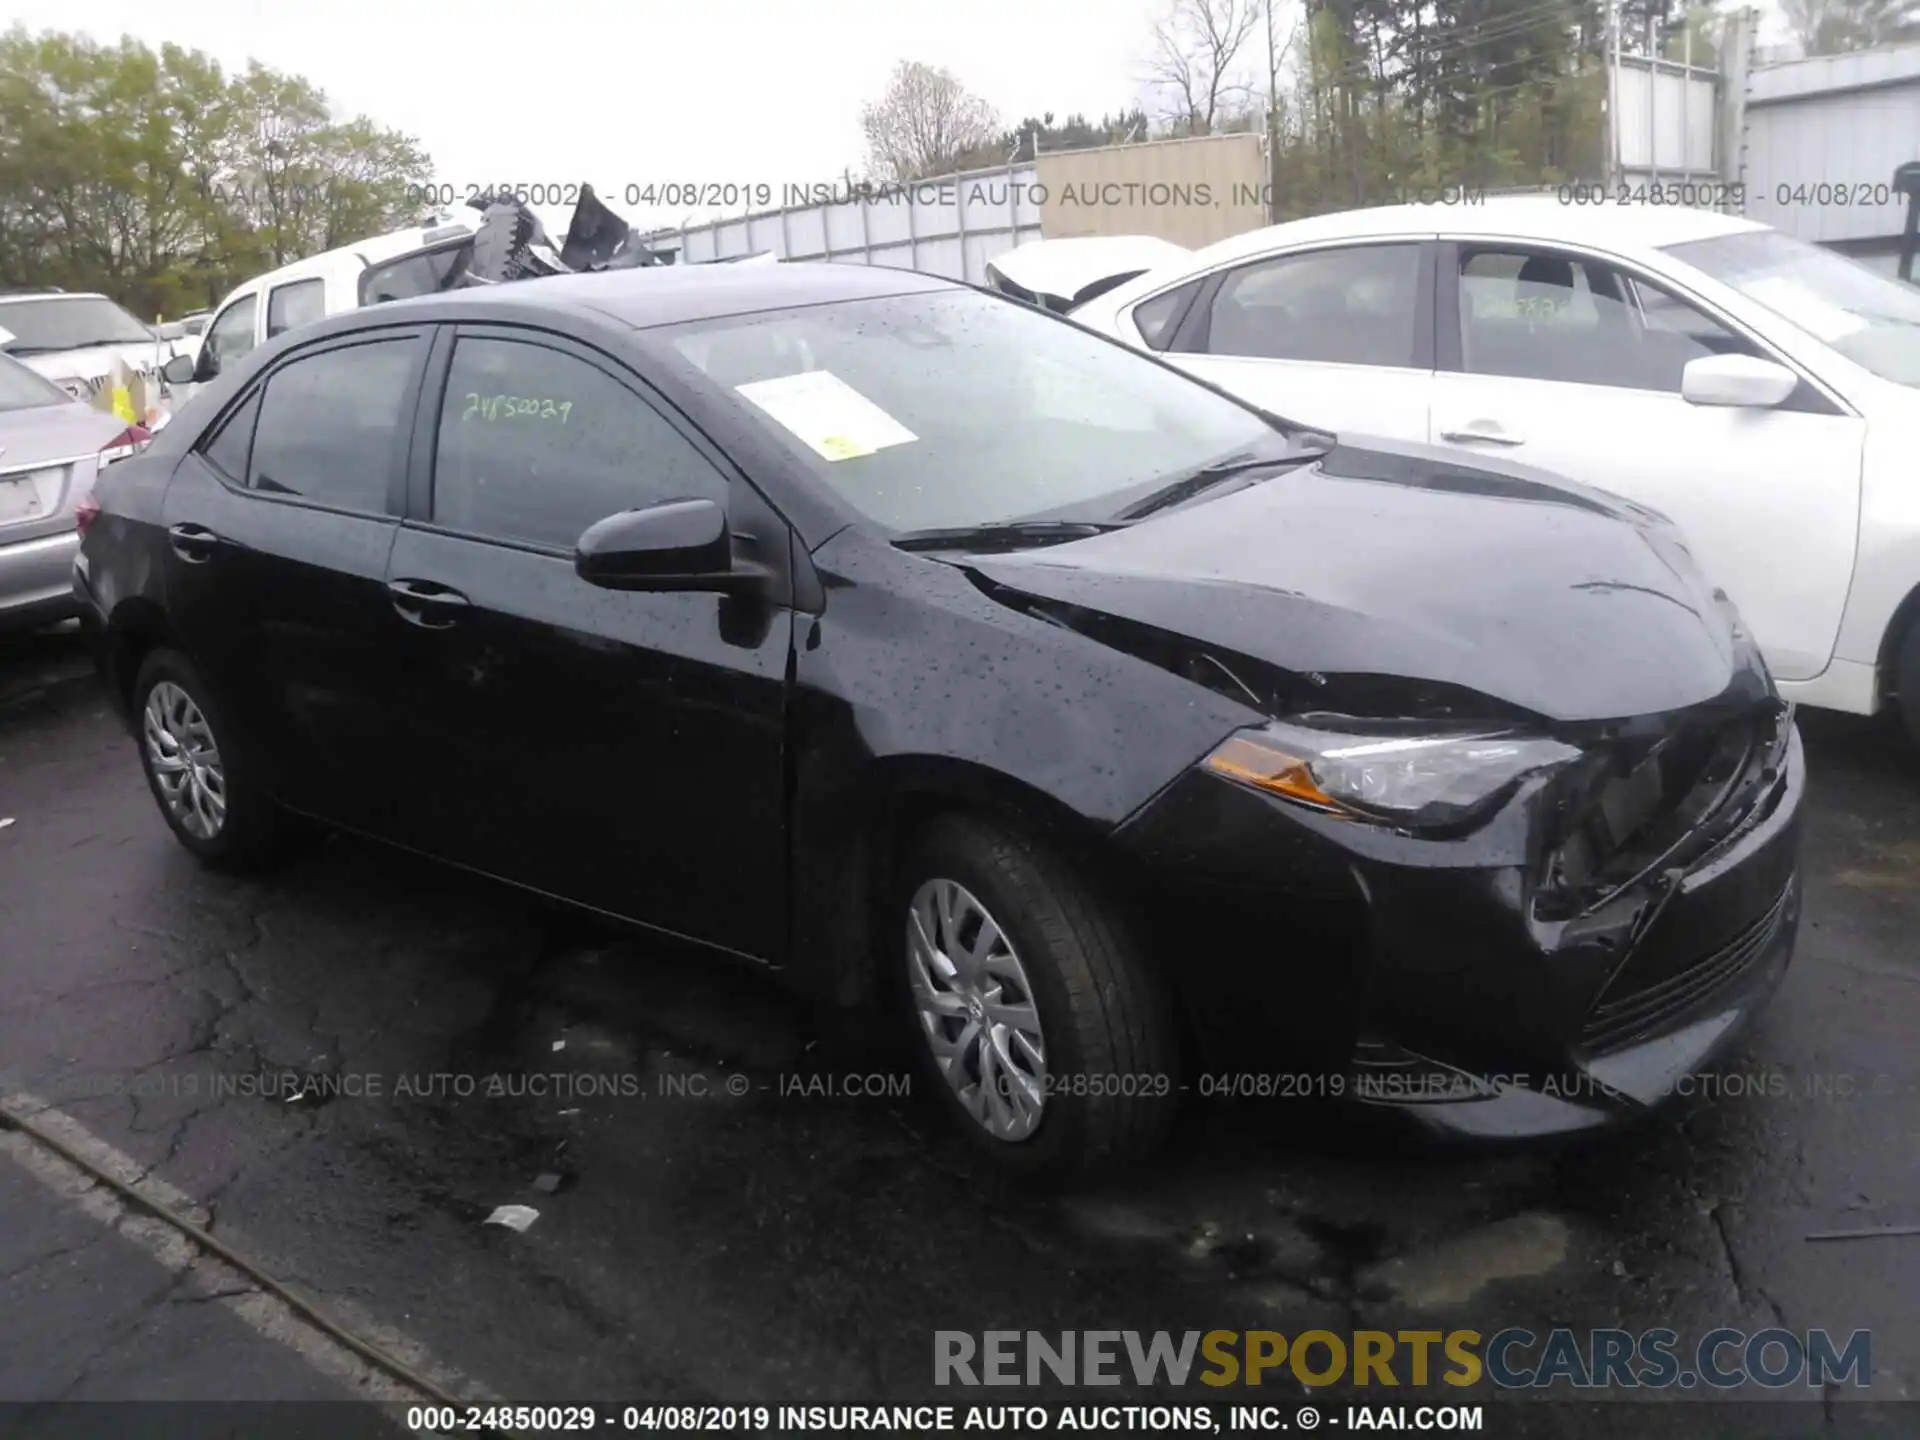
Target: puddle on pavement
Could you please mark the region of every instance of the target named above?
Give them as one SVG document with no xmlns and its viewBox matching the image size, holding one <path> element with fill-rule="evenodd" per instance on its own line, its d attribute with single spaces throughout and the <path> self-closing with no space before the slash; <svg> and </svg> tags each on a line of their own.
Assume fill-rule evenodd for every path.
<svg viewBox="0 0 1920 1440">
<path fill-rule="evenodd" d="M 1569 1251 L 1570 1235 L 1568 1224 L 1558 1216 L 1538 1212 L 1513 1216 L 1443 1240 L 1426 1249 L 1369 1264 L 1355 1274 L 1355 1292 L 1366 1298 L 1391 1301 L 1422 1311 L 1462 1306 L 1494 1282 L 1541 1278 L 1560 1266 Z"/>
</svg>

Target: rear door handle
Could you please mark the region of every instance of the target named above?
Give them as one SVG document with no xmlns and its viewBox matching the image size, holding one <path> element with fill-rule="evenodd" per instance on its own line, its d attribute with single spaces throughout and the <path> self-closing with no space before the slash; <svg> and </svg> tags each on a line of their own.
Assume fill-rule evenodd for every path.
<svg viewBox="0 0 1920 1440">
<path fill-rule="evenodd" d="M 1505 430 L 1494 421 L 1473 421 L 1461 429 L 1440 431 L 1440 438 L 1449 442 L 1466 444 L 1475 443 L 1502 446 L 1518 446 L 1525 443 L 1523 437 Z"/>
<path fill-rule="evenodd" d="M 170 527 L 168 533 L 170 544 L 177 555 L 191 563 L 204 563 L 212 558 L 222 543 L 221 538 L 216 532 L 199 525 L 181 522 Z"/>
<path fill-rule="evenodd" d="M 387 583 L 393 605 L 403 618 L 424 628 L 441 629 L 451 627 L 470 603 L 466 596 L 448 587 L 429 581 L 410 579 L 397 579 Z"/>
</svg>

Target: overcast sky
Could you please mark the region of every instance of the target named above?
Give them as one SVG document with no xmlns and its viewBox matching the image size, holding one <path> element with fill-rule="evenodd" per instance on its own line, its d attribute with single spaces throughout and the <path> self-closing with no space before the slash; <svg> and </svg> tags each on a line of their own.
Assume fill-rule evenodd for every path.
<svg viewBox="0 0 1920 1440">
<path fill-rule="evenodd" d="M 31 29 L 80 30 L 109 42 L 127 33 L 156 47 L 165 40 L 206 51 L 232 70 L 252 59 L 317 83 L 336 107 L 416 135 L 433 159 L 436 178 L 456 185 L 587 181 L 634 221 L 678 224 L 684 212 L 643 214 L 615 200 L 629 183 L 821 183 L 862 164 L 859 106 L 882 93 L 891 67 L 902 58 L 947 67 L 1012 123 L 1027 114 L 1118 111 L 1143 98 L 1140 77 L 1159 0 L 599 0 L 432 0 L 330 0 L 325 5 L 251 0 L 0 0 L 0 27 L 21 20 Z"/>
</svg>

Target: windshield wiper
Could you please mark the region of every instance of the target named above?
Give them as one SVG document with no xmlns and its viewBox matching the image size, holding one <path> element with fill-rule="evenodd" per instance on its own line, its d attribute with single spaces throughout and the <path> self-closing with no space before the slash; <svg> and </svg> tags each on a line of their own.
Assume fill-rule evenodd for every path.
<svg viewBox="0 0 1920 1440">
<path fill-rule="evenodd" d="M 895 537 L 893 543 L 899 548 L 912 551 L 968 548 L 1022 548 L 1087 538 L 1121 527 L 1117 522 L 1036 519 L 911 531 Z"/>
<path fill-rule="evenodd" d="M 1136 520 L 1186 501 L 1228 480 L 1256 471 L 1296 465 L 1318 458 L 1325 453 L 1321 448 L 1310 448 L 1276 456 L 1259 457 L 1247 452 L 1214 462 L 1170 483 L 1119 512 L 1117 519 L 1124 521 Z"/>
</svg>

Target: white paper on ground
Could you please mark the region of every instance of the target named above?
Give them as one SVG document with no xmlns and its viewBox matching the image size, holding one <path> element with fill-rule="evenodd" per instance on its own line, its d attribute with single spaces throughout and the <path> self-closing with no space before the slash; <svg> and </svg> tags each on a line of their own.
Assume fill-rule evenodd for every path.
<svg viewBox="0 0 1920 1440">
<path fill-rule="evenodd" d="M 489 1215 L 484 1223 L 502 1225 L 523 1233 L 537 1220 L 539 1213 L 536 1209 L 522 1205 L 504 1205 L 497 1208 Z"/>
<path fill-rule="evenodd" d="M 762 409 L 824 458 L 837 461 L 869 455 L 884 448 L 918 439 L 889 414 L 829 371 L 809 371 L 738 386 L 736 391 Z"/>
</svg>

